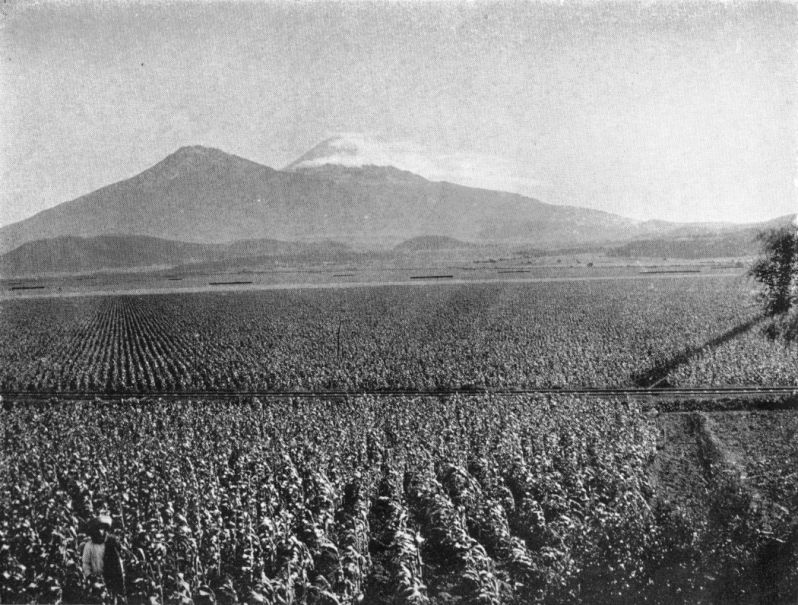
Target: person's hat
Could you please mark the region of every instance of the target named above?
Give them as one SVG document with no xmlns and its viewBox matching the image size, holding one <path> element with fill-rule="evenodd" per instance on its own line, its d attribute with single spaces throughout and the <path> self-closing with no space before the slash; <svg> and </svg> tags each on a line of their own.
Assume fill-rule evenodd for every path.
<svg viewBox="0 0 798 605">
<path fill-rule="evenodd" d="M 101 527 L 111 528 L 113 524 L 113 520 L 109 515 L 101 514 L 92 519 L 89 524 L 89 529 L 93 529 Z"/>
</svg>

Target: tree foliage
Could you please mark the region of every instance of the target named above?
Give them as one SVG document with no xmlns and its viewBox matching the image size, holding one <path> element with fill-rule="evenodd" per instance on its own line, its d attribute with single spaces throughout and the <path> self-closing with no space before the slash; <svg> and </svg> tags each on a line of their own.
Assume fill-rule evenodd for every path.
<svg viewBox="0 0 798 605">
<path fill-rule="evenodd" d="M 777 229 L 770 229 L 759 234 L 758 238 L 762 245 L 763 255 L 755 262 L 749 274 L 763 285 L 762 297 L 765 310 L 768 314 L 775 315 L 789 311 L 796 300 L 796 287 L 798 283 L 798 233 L 794 227 L 784 227 Z"/>
</svg>

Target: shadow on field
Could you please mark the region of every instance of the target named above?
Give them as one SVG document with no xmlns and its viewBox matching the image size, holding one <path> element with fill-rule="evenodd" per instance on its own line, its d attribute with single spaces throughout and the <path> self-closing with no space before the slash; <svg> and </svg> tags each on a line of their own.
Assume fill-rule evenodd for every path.
<svg viewBox="0 0 798 605">
<path fill-rule="evenodd" d="M 726 331 L 719 335 L 710 339 L 701 345 L 686 348 L 668 359 L 656 364 L 652 368 L 632 376 L 633 383 L 639 387 L 650 388 L 656 386 L 663 388 L 667 388 L 671 386 L 666 380 L 671 371 L 686 363 L 706 350 L 715 348 L 736 337 L 746 332 L 764 320 L 765 316 L 759 315 Z"/>
</svg>

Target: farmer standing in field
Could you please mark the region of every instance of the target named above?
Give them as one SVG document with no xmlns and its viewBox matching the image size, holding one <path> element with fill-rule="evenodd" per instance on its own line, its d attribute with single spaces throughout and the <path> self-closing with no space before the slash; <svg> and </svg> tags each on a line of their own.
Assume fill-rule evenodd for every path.
<svg viewBox="0 0 798 605">
<path fill-rule="evenodd" d="M 89 539 L 84 543 L 82 551 L 82 567 L 84 575 L 87 579 L 94 577 L 101 577 L 104 581 L 106 587 L 116 601 L 117 595 L 124 599 L 125 589 L 124 569 L 122 561 L 120 545 L 115 537 L 107 532 L 112 528 L 112 518 L 107 515 L 99 515 L 90 522 L 88 528 Z"/>
</svg>

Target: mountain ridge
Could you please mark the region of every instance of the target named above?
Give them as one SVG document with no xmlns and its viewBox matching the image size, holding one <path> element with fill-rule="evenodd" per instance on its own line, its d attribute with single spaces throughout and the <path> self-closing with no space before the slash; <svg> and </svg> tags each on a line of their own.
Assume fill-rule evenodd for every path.
<svg viewBox="0 0 798 605">
<path fill-rule="evenodd" d="M 27 242 L 64 236 L 129 235 L 134 234 L 201 243 L 220 243 L 244 239 L 268 238 L 286 240 L 336 239 L 344 241 L 375 241 L 396 242 L 422 235 L 443 235 L 466 240 L 481 240 L 493 229 L 511 226 L 522 216 L 531 221 L 545 217 L 545 239 L 555 242 L 568 234 L 567 220 L 555 206 L 516 194 L 475 189 L 444 182 L 432 182 L 412 173 L 389 167 L 329 167 L 321 171 L 280 171 L 214 148 L 199 146 L 183 147 L 138 174 L 46 210 L 24 220 L 0 228 L 0 253 L 9 251 Z M 585 209 L 584 213 L 604 224 L 611 215 Z M 614 217 L 608 223 L 615 228 L 630 224 L 628 220 Z"/>
<path fill-rule="evenodd" d="M 657 236 L 669 231 L 704 232 L 727 227 L 636 221 L 607 212 L 573 206 L 554 205 L 515 193 L 474 188 L 443 181 L 431 181 L 414 173 L 391 166 L 372 164 L 350 166 L 331 163 L 300 167 L 301 159 L 289 164 L 290 170 L 278 170 L 212 147 L 196 145 L 182 147 L 136 175 L 108 185 L 0 229 L 0 254 L 9 252 L 28 242 L 68 236 L 84 237 L 137 235 L 202 244 L 220 244 L 243 240 L 319 241 L 334 240 L 385 248 L 415 237 L 442 236 L 473 243 L 520 243 L 546 247 L 627 241 L 646 236 Z"/>
</svg>

